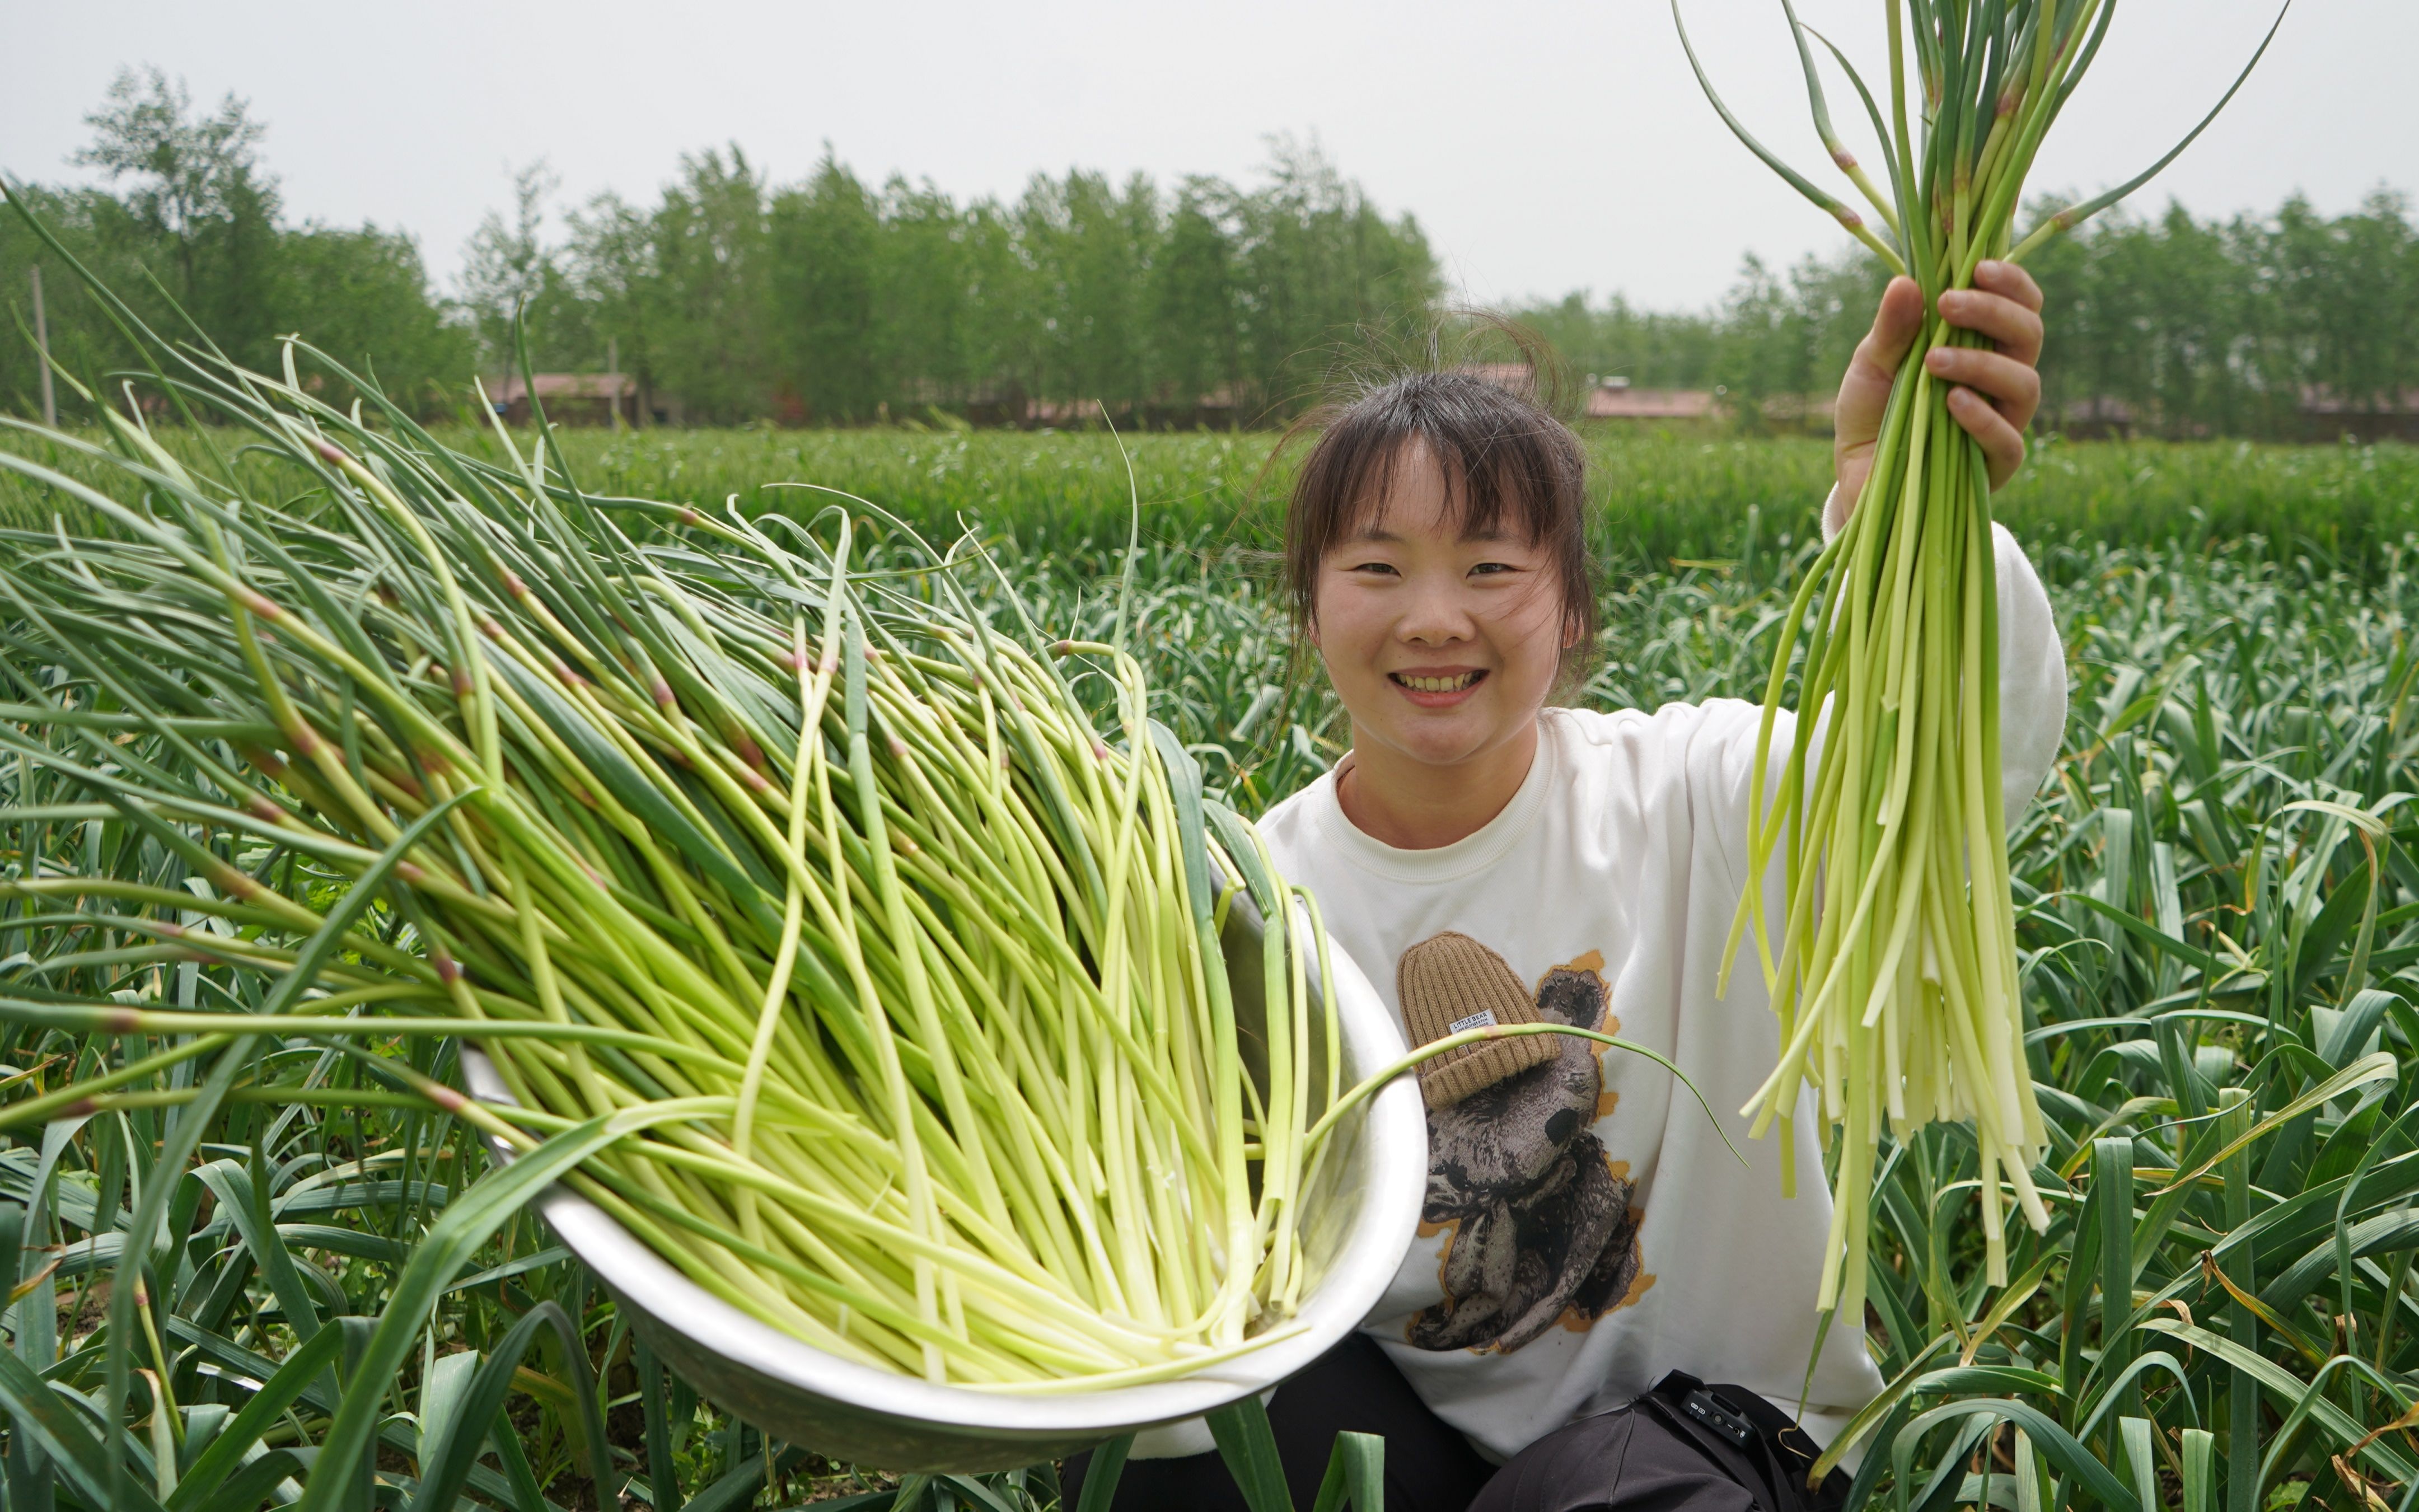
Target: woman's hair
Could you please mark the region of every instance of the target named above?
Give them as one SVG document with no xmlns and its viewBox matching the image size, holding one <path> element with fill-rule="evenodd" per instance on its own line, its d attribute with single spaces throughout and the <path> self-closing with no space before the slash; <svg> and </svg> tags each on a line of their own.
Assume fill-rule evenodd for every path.
<svg viewBox="0 0 2419 1512">
<path fill-rule="evenodd" d="M 1307 415 L 1296 430 L 1317 434 L 1293 483 L 1286 524 L 1285 578 L 1298 635 L 1314 626 L 1318 570 L 1328 552 L 1379 507 L 1410 449 L 1424 446 L 1444 476 L 1447 513 L 1464 534 L 1513 530 L 1547 552 L 1562 604 L 1566 640 L 1556 693 L 1564 694 L 1583 675 L 1596 644 L 1597 612 L 1587 539 L 1585 455 L 1577 435 L 1548 411 L 1485 371 L 1410 372 L 1364 385 L 1359 393 Z M 1538 371 L 1533 365 L 1507 370 L 1515 383 Z"/>
</svg>

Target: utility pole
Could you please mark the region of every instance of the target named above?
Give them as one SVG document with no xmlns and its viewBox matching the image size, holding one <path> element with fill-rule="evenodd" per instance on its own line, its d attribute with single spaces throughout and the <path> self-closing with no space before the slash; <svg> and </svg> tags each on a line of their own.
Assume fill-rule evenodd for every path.
<svg viewBox="0 0 2419 1512">
<path fill-rule="evenodd" d="M 622 426 L 621 406 L 622 398 L 618 360 L 618 337 L 608 335 L 608 389 L 611 428 L 618 433 Z"/>
<path fill-rule="evenodd" d="M 38 263 L 30 267 L 33 314 L 39 358 L 40 393 L 43 420 L 46 426 L 55 428 L 57 422 L 53 376 L 50 368 L 45 314 L 40 269 Z"/>
</svg>

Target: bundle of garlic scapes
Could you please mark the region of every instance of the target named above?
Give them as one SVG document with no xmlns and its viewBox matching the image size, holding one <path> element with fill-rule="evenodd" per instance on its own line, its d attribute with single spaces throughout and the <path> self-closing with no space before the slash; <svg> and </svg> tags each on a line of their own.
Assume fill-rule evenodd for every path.
<svg viewBox="0 0 2419 1512">
<path fill-rule="evenodd" d="M 1780 1061 L 1746 1110 L 1759 1134 L 1778 1121 L 1785 1144 L 1801 1087 L 1819 1088 L 1824 1120 L 1840 1131 L 1833 1225 L 1817 1307 L 1864 1317 L 1868 1198 L 1885 1125 L 1903 1137 L 1924 1120 L 1971 1120 L 1980 1150 L 1980 1186 L 1990 1282 L 2006 1282 L 2003 1178 L 2037 1231 L 2049 1223 L 2030 1174 L 2048 1146 L 2026 1058 L 2001 787 L 1995 568 L 1987 465 L 1979 443 L 1949 417 L 1947 386 L 1924 365 L 1930 349 L 1980 341 L 1938 316 L 1940 293 L 1970 286 L 1983 258 L 2015 260 L 2139 187 L 2182 151 L 2218 112 L 2145 174 L 2018 237 L 2014 225 L 2026 172 L 2107 33 L 2116 0 L 1889 0 L 1889 120 L 1838 49 L 1881 142 L 1887 184 L 1877 186 L 1834 131 L 1806 28 L 1783 0 L 1822 142 L 1881 218 L 1881 230 L 1788 166 L 1742 129 L 1688 56 L 1720 116 L 1751 150 L 1923 290 L 1927 316 L 1895 380 L 1869 478 L 1848 521 L 1795 593 L 1770 673 L 1750 801 L 1751 876 L 1781 856 L 1788 897 L 1775 952 L 1760 887 L 1747 888 L 1723 964 L 1723 984 L 1751 927 L 1780 1026 Z M 1765 782 L 1792 669 L 1797 669 L 1796 707 L 1828 716 L 1797 718 L 1776 792 Z"/>
<path fill-rule="evenodd" d="M 810 526 L 587 496 L 542 444 L 525 456 L 500 425 L 495 463 L 441 444 L 398 409 L 337 411 L 297 381 L 161 347 L 179 400 L 256 438 L 230 466 L 190 466 L 104 404 L 116 450 L 48 431 L 0 457 L 90 524 L 11 534 L 0 568 L 14 659 L 65 670 L 0 725 L 0 746 L 71 778 L 206 886 L 117 900 L 174 959 L 295 972 L 347 879 L 391 875 L 390 888 L 281 1016 L 11 1001 L 6 1011 L 115 1033 L 184 1037 L 116 1072 L 10 1106 L 11 1122 L 52 1116 L 247 1034 L 347 1041 L 455 1034 L 484 1048 L 518 1105 L 483 1105 L 379 1056 L 377 1073 L 520 1146 L 605 1114 L 635 1131 L 580 1166 L 570 1181 L 701 1287 L 770 1325 L 843 1358 L 953 1383 L 1017 1390 L 1083 1389 L 1176 1377 L 1283 1334 L 1306 1285 L 1299 1219 L 1344 1098 L 1324 938 L 1243 822 L 1204 798 L 1195 763 L 1148 714 L 1141 668 L 1109 645 L 1042 644 L 998 629 L 959 581 L 986 560 L 930 552 L 894 521 L 881 571 L 855 566 L 857 517 L 835 507 Z M 1268 1009 L 1259 1042 L 1241 1043 L 1220 931 L 1245 890 L 1267 924 L 1251 987 Z M 324 884 L 273 887 L 238 860 L 257 850 L 295 856 Z M 102 878 L 27 874 L 6 884 L 12 898 L 90 897 Z M 1065 671 L 1071 660 L 1104 679 L 1115 718 L 1098 731 Z M 179 928 L 198 911 L 233 929 Z"/>
</svg>

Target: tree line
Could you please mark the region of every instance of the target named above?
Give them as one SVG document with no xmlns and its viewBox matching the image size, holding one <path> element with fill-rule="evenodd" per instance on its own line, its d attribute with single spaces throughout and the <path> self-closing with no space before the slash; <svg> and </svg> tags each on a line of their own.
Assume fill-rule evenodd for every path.
<svg viewBox="0 0 2419 1512">
<path fill-rule="evenodd" d="M 1036 176 L 1017 199 L 963 199 L 900 177 L 870 184 L 829 152 L 803 182 L 776 184 L 736 147 L 692 154 L 652 206 L 608 193 L 552 216 L 552 177 L 538 164 L 518 174 L 514 211 L 485 219 L 450 296 L 435 291 L 410 238 L 376 227 L 288 226 L 256 149 L 261 129 L 232 96 L 212 115 L 197 115 L 182 88 L 156 72 L 120 76 L 78 162 L 104 170 L 105 186 L 25 192 L 73 251 L 150 319 L 172 322 L 172 299 L 238 361 L 274 365 L 278 334 L 298 330 L 341 363 L 373 364 L 381 386 L 422 411 L 460 407 L 474 371 L 493 389 L 515 368 L 516 315 L 537 370 L 629 374 L 655 412 L 688 423 L 858 423 L 942 413 L 1022 423 L 1036 411 L 1074 418 L 1095 404 L 1141 422 L 1250 424 L 1291 412 L 1343 353 L 1415 336 L 1442 294 L 1437 261 L 1414 216 L 1385 214 L 1316 149 L 1278 141 L 1261 181 L 1245 187 L 1197 175 L 1164 187 L 1139 174 L 1119 184 L 1090 171 Z M 103 314 L 53 267 L 49 320 L 54 348 L 75 371 L 106 367 L 113 344 Z M 38 372 L 24 342 L 0 342 L 0 405 L 29 412 Z M 0 224 L 0 269 L 22 270 L 39 250 L 12 216 Z"/>
<path fill-rule="evenodd" d="M 1016 421 L 1034 400 L 1105 404 L 1113 412 L 1246 423 L 1285 409 L 1314 383 L 1342 338 L 1412 328 L 1440 297 L 1437 263 L 1414 218 L 1384 215 L 1317 152 L 1279 144 L 1263 183 L 1247 189 L 1194 176 L 1165 189 L 1139 174 L 1117 185 L 1089 171 L 1036 177 L 1017 200 L 957 199 L 928 183 L 864 181 L 829 152 L 804 182 L 775 185 L 736 147 L 695 154 L 652 208 L 603 194 L 568 215 L 569 237 L 551 246 L 541 238 L 544 177 L 524 173 L 515 219 L 491 218 L 473 240 L 464 295 L 489 348 L 516 303 L 524 306 L 544 364 L 596 368 L 609 352 L 689 420 L 866 421 L 939 409 Z"/>
<path fill-rule="evenodd" d="M 2173 204 L 2153 218 L 2116 211 L 2043 248 L 2029 263 L 2048 300 L 2042 428 L 2176 437 L 2231 436 L 2284 440 L 2332 439 L 2340 432 L 2411 434 L 2419 396 L 2419 237 L 2409 197 L 2381 188 L 2350 213 L 2328 218 L 2297 195 L 2272 214 L 2204 220 Z M 1857 250 L 1777 270 L 1749 255 L 1738 281 L 1718 308 L 1690 314 L 1640 310 L 1619 296 L 1600 301 L 1581 293 L 1516 312 L 1578 372 L 1654 388 L 1721 389 L 1731 416 L 1741 424 L 1802 423 L 1832 388 L 1870 321 L 1887 273 L 1869 254 Z"/>
<path fill-rule="evenodd" d="M 276 371 L 278 335 L 298 332 L 350 363 L 374 363 L 381 380 L 428 409 L 434 381 L 456 384 L 474 361 L 470 337 L 434 292 L 415 239 L 400 228 L 288 223 L 275 180 L 259 161 L 260 125 L 233 96 L 209 114 L 195 112 L 183 87 L 154 70 L 121 73 L 92 116 L 93 141 L 71 161 L 101 170 L 107 187 L 8 186 L 55 232 L 72 254 L 163 334 L 206 333 L 229 356 L 258 370 Z M 93 386 L 131 357 L 102 309 L 14 213 L 0 213 L 0 303 L 15 317 L 0 329 L 0 410 L 39 415 L 39 369 L 32 341 L 30 267 L 43 271 L 43 319 L 53 350 L 68 372 Z M 63 385 L 58 394 L 64 420 L 83 410 Z"/>
<path fill-rule="evenodd" d="M 1259 182 L 1040 174 L 1015 198 L 957 198 L 925 181 L 863 179 L 829 151 L 802 181 L 777 184 L 736 147 L 691 154 L 652 204 L 604 193 L 557 215 L 542 164 L 518 175 L 512 211 L 486 217 L 448 289 L 437 288 L 413 238 L 399 228 L 290 222 L 258 150 L 263 128 L 233 96 L 206 113 L 158 70 L 120 74 L 75 161 L 100 171 L 100 185 L 16 188 L 82 259 L 162 329 L 179 328 L 178 307 L 238 362 L 273 370 L 282 334 L 297 332 L 425 415 L 467 410 L 474 373 L 494 388 L 513 367 L 516 313 L 539 370 L 628 374 L 654 412 L 683 423 L 858 424 L 889 420 L 1082 423 L 1100 405 L 1122 424 L 1252 425 L 1294 414 L 1344 364 L 1458 348 L 1438 262 L 1415 216 L 1383 212 L 1316 150 L 1279 142 Z M 2272 214 L 2203 221 L 2174 206 L 2154 218 L 2114 215 L 2045 249 L 2033 263 L 2051 302 L 2044 427 L 2294 438 L 2364 428 L 2418 393 L 2419 235 L 2408 199 L 2381 189 L 2355 211 L 2330 219 L 2296 197 Z M 1718 306 L 1676 313 L 1579 293 L 1512 311 L 1577 377 L 1720 392 L 1723 421 L 1747 427 L 1820 424 L 1819 407 L 1863 332 L 1884 279 L 1870 258 L 1853 252 L 1777 268 L 1750 256 Z M 23 316 L 28 264 L 46 267 L 52 347 L 72 374 L 99 376 L 120 349 L 103 314 L 12 216 L 0 216 L 0 298 Z M 33 414 L 39 379 L 30 344 L 0 332 L 0 409 Z"/>
</svg>

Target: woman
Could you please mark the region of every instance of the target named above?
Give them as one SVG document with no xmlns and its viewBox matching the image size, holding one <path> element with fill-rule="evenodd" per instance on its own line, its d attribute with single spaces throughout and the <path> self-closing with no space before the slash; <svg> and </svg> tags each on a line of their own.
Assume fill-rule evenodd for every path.
<svg viewBox="0 0 2419 1512">
<path fill-rule="evenodd" d="M 1582 451 L 1565 426 L 1475 377 L 1414 374 L 1374 389 L 1329 419 L 1301 470 L 1290 506 L 1287 557 L 1295 614 L 1352 721 L 1350 754 L 1261 821 L 1278 864 L 1318 897 L 1332 936 L 1394 1001 L 1413 1044 L 1476 1023 L 1551 1019 L 1618 1033 L 1671 1057 L 1702 1090 L 1750 1163 L 1742 1170 L 1695 1102 L 1654 1063 L 1557 1036 L 1494 1041 L 1431 1063 L 1423 1074 L 1432 1160 L 1420 1240 L 1359 1335 L 1276 1392 L 1269 1406 L 1298 1505 L 1309 1506 L 1336 1431 L 1371 1431 L 1386 1438 L 1390 1509 L 1770 1506 L 1786 1494 L 1754 1487 L 1755 1423 L 1777 1427 L 1806 1391 L 1805 1430 L 1824 1440 L 1883 1385 L 1853 1326 L 1831 1330 L 1813 1366 L 1816 1291 L 1830 1213 L 1810 1098 L 1798 1103 L 1796 1199 L 1782 1201 L 1776 1140 L 1750 1142 L 1735 1115 L 1776 1061 L 1776 1025 L 1758 973 L 1739 971 L 1723 999 L 1714 984 L 1747 871 L 1747 802 L 1761 711 L 1737 700 L 1605 714 L 1548 706 L 1595 644 L 1595 593 L 1584 547 Z M 1954 385 L 1950 413 L 1982 444 L 1995 488 L 2014 475 L 2039 394 L 2040 289 L 2015 266 L 1984 262 L 1972 290 L 1943 295 L 1940 313 L 1996 348 L 1934 350 L 1931 372 Z M 2030 796 L 2057 752 L 2066 712 L 2063 656 L 2040 583 L 2011 537 L 1997 532 L 2004 783 L 2011 816 Z M 1904 278 L 1889 286 L 1841 387 L 1827 533 L 1840 529 L 1868 473 L 1894 372 L 1920 328 L 1921 293 Z M 1119 1487 L 1117 1508 L 1240 1507 L 1202 1433 L 1175 1432 L 1139 1445 Z M 1665 1412 L 1621 1411 L 1678 1370 L 1729 1388 L 1682 1411 L 1692 1382 L 1676 1378 Z M 1738 1434 L 1742 1462 L 1707 1435 Z"/>
</svg>

